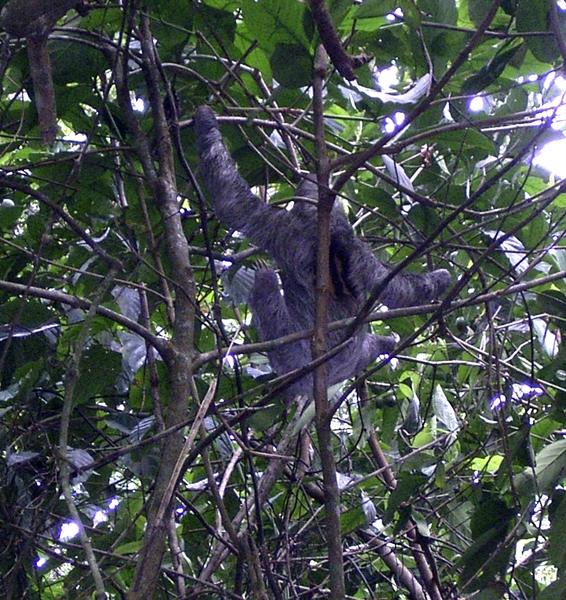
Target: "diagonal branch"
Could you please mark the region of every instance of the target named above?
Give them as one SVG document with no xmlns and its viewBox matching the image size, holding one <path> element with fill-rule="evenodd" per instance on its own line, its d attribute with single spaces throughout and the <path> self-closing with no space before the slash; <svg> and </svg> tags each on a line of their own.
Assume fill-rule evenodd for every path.
<svg viewBox="0 0 566 600">
<path fill-rule="evenodd" d="M 350 56 L 345 50 L 340 40 L 334 27 L 328 7 L 325 0 L 310 0 L 310 6 L 311 12 L 317 28 L 322 43 L 331 61 L 341 76 L 350 81 L 357 78 L 354 69 L 361 66 L 369 61 L 369 58 L 364 55 L 358 56 Z"/>
</svg>

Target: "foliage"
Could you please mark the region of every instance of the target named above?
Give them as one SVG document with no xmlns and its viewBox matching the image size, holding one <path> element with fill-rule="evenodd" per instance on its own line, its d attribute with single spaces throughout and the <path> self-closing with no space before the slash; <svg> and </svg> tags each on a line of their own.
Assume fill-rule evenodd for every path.
<svg viewBox="0 0 566 600">
<path fill-rule="evenodd" d="M 298 168 L 316 171 L 318 150 L 311 83 L 319 35 L 308 4 L 299 0 L 218 0 L 125 2 L 105 1 L 66 15 L 48 38 L 60 134 L 51 149 L 42 145 L 24 40 L 4 35 L 0 108 L 0 377 L 0 574 L 5 598 L 169 598 L 330 598 L 321 465 L 311 415 L 282 405 L 244 303 L 257 256 L 243 239 L 219 226 L 200 190 L 191 116 L 200 103 L 213 105 L 242 175 L 273 203 L 290 199 Z M 370 55 L 351 82 L 329 69 L 324 88 L 324 133 L 337 188 L 358 234 L 371 243 L 379 257 L 414 271 L 447 267 L 455 276 L 447 299 L 433 307 L 372 313 L 375 333 L 400 335 L 398 354 L 375 365 L 363 383 L 348 382 L 333 394 L 337 405 L 332 427 L 339 486 L 346 595 L 357 598 L 564 598 L 565 469 L 566 351 L 560 342 L 566 321 L 565 185 L 532 161 L 544 144 L 561 139 L 565 12 L 547 0 L 335 1 L 329 3 L 334 27 L 351 55 Z M 391 89 L 376 89 L 386 72 L 397 77 Z M 481 110 L 471 110 L 471 98 L 484 100 Z"/>
</svg>

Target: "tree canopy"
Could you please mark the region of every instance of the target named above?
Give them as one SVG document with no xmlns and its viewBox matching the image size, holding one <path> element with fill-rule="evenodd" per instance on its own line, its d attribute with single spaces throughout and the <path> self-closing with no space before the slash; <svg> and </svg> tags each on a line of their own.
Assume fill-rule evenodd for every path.
<svg viewBox="0 0 566 600">
<path fill-rule="evenodd" d="M 566 352 L 560 334 L 566 325 L 566 184 L 548 158 L 564 158 L 566 6 L 554 0 L 204 0 L 88 1 L 11 0 L 1 3 L 0 198 L 0 580 L 4 598 L 238 599 L 242 598 L 555 599 L 565 598 Z M 247 301 L 256 262 L 267 260 L 246 239 L 218 223 L 199 175 L 191 116 L 202 103 L 212 107 L 241 174 L 265 201 L 288 206 L 300 172 L 317 172 L 319 183 L 319 322 L 302 336 L 312 340 L 314 357 L 325 353 L 325 318 L 325 216 L 334 201 L 342 203 L 356 232 L 382 260 L 415 273 L 444 267 L 453 274 L 453 285 L 440 303 L 388 311 L 373 297 L 351 327 L 367 321 L 376 334 L 399 336 L 396 352 L 375 363 L 361 378 L 326 390 L 324 366 L 315 367 L 315 397 L 284 405 L 279 393 L 288 382 L 272 373 L 265 352 L 286 339 L 258 343 Z"/>
</svg>

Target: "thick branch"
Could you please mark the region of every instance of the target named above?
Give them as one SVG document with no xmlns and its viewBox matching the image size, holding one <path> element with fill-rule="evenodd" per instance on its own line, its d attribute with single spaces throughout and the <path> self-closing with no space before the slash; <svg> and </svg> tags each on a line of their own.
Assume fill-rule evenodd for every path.
<svg viewBox="0 0 566 600">
<path fill-rule="evenodd" d="M 127 82 L 128 66 L 128 57 L 125 53 L 115 71 L 118 99 L 134 141 L 134 146 L 153 195 L 153 199 L 161 214 L 171 268 L 176 277 L 175 316 L 171 341 L 172 350 L 167 359 L 169 382 L 169 401 L 165 421 L 165 428 L 171 428 L 183 421 L 187 413 L 187 405 L 192 389 L 192 374 L 193 332 L 195 313 L 195 289 L 187 242 L 184 234 L 177 202 L 177 193 L 171 141 L 163 108 L 162 99 L 159 62 L 149 26 L 149 16 L 143 12 L 140 16 L 140 36 L 144 73 L 154 120 L 155 147 L 158 148 L 157 168 L 154 164 L 149 142 L 139 125 L 131 104 Z M 162 448 L 161 461 L 148 511 L 147 526 L 132 586 L 128 594 L 128 600 L 139 600 L 152 597 L 160 571 L 167 537 L 171 503 L 178 476 L 177 466 L 183 455 L 183 431 L 178 431 L 170 436 Z"/>
<path fill-rule="evenodd" d="M 329 259 L 331 216 L 335 196 L 329 189 L 329 163 L 326 150 L 323 108 L 323 89 L 327 66 L 327 54 L 321 45 L 318 49 L 313 86 L 313 98 L 317 160 L 317 174 L 319 189 L 317 231 L 316 298 L 314 335 L 312 345 L 312 353 L 315 360 L 325 355 L 327 351 L 328 325 L 328 314 L 330 287 L 330 276 Z M 325 502 L 326 541 L 328 548 L 328 560 L 330 593 L 329 598 L 336 600 L 343 599 L 345 592 L 342 543 L 340 527 L 340 493 L 338 488 L 333 448 L 333 434 L 331 428 L 332 411 L 328 398 L 328 382 L 326 362 L 322 362 L 315 370 L 313 376 L 317 436 L 322 468 Z"/>
<path fill-rule="evenodd" d="M 78 4 L 77 0 L 10 0 L 4 7 L 0 15 L 0 24 L 10 35 L 26 38 L 29 64 L 40 128 L 43 143 L 49 146 L 53 145 L 57 131 L 57 115 L 50 60 L 47 45 L 48 37 L 56 23 L 74 6 Z"/>
<path fill-rule="evenodd" d="M 80 2 L 77 0 L 10 0 L 4 7 L 0 14 L 0 25 L 11 35 L 19 37 L 25 37 L 36 34 L 40 31 L 45 32 L 51 30 L 60 19 L 72 8 Z"/>
<path fill-rule="evenodd" d="M 57 113 L 54 88 L 52 76 L 50 59 L 47 45 L 48 35 L 27 36 L 27 50 L 30 72 L 33 84 L 34 98 L 38 115 L 39 126 L 43 144 L 50 146 L 54 144 L 57 132 Z"/>
<path fill-rule="evenodd" d="M 356 75 L 353 69 L 366 63 L 369 59 L 365 56 L 355 57 L 348 55 L 344 49 L 335 29 L 325 0 L 311 0 L 310 4 L 311 12 L 317 28 L 321 41 L 333 64 L 342 77 L 348 80 L 356 80 Z"/>
</svg>

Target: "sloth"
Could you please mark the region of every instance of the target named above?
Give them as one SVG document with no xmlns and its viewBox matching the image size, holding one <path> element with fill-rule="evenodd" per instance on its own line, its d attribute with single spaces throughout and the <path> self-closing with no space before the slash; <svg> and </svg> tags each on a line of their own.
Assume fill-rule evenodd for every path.
<svg viewBox="0 0 566 600">
<path fill-rule="evenodd" d="M 258 336 L 261 341 L 270 341 L 296 332 L 313 329 L 314 324 L 317 233 L 317 209 L 318 189 L 315 176 L 311 175 L 304 178 L 297 187 L 292 209 L 288 210 L 270 205 L 251 192 L 250 187 L 240 174 L 222 138 L 214 112 L 207 106 L 199 106 L 194 117 L 197 150 L 200 158 L 200 171 L 210 195 L 216 216 L 226 227 L 241 233 L 271 258 L 277 270 L 263 265 L 257 268 L 249 302 Z M 392 268 L 377 259 L 368 244 L 356 237 L 341 204 L 335 201 L 331 216 L 330 271 L 332 284 L 328 313 L 329 322 L 355 317 L 366 301 L 369 294 L 378 294 L 378 300 L 389 308 L 409 307 L 428 303 L 437 299 L 445 292 L 451 281 L 450 273 L 443 268 L 422 274 L 400 272 L 391 277 Z M 396 341 L 394 336 L 377 336 L 370 333 L 369 326 L 365 325 L 351 335 L 345 347 L 327 361 L 328 383 L 333 385 L 356 375 L 382 355 L 393 351 Z M 311 347 L 307 338 L 281 346 L 268 352 L 271 367 L 279 376 L 305 366 L 312 361 Z M 312 374 L 307 374 L 291 384 L 287 391 L 287 399 L 298 395 L 312 395 Z M 344 330 L 335 330 L 328 333 L 329 350 L 344 341 Z"/>
</svg>

